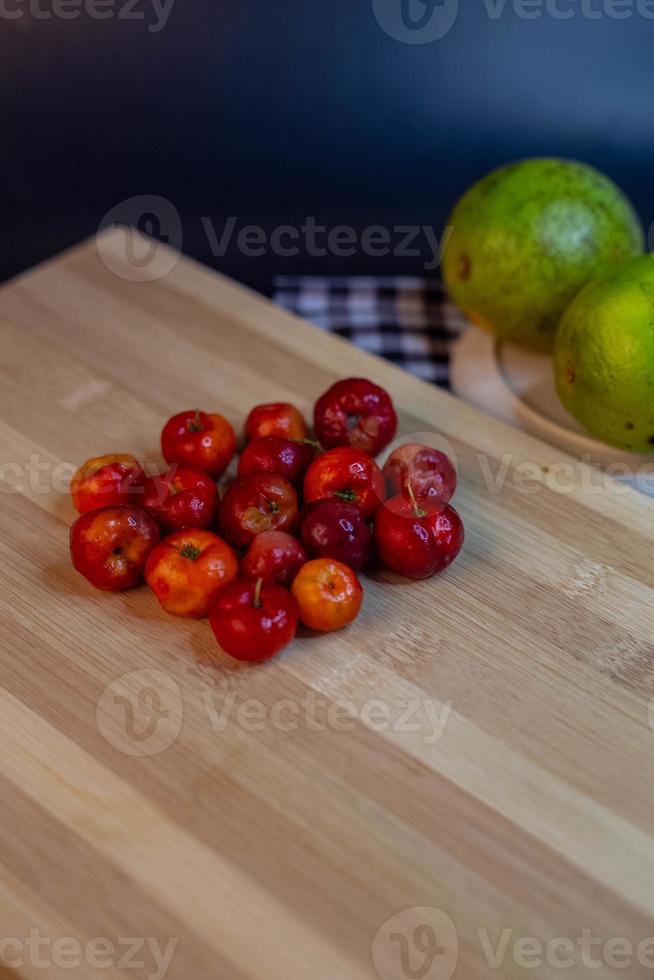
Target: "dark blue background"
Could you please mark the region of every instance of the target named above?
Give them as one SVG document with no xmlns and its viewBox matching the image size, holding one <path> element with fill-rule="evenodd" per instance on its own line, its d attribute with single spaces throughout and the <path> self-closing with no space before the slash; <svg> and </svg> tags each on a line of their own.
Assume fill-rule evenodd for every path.
<svg viewBox="0 0 654 980">
<path fill-rule="evenodd" d="M 490 18 L 482 0 L 462 0 L 457 22 L 447 36 L 430 44 L 409 45 L 390 38 L 377 23 L 369 0 L 177 0 L 165 29 L 153 34 L 142 21 L 93 20 L 85 13 L 76 20 L 0 19 L 0 74 L 3 120 L 0 163 L 2 185 L 0 276 L 8 276 L 94 232 L 104 214 L 121 199 L 138 194 L 160 194 L 172 201 L 183 219 L 184 251 L 264 290 L 275 272 L 420 272 L 424 258 L 314 257 L 245 257 L 232 247 L 222 259 L 213 257 L 199 217 L 208 215 L 219 229 L 228 215 L 271 229 L 281 223 L 300 224 L 308 214 L 327 225 L 432 224 L 439 234 L 452 204 L 469 183 L 505 160 L 539 153 L 574 156 L 602 168 L 625 188 L 648 226 L 654 216 L 650 181 L 654 152 L 652 101 L 654 22 L 634 13 L 628 19 L 584 18 L 581 0 L 558 0 L 560 8 L 575 11 L 570 20 L 518 18 L 509 0 L 500 19 Z M 604 0 L 585 0 L 599 10 Z M 142 0 L 136 11 L 152 11 Z M 3 0 L 9 8 L 22 0 Z"/>
</svg>

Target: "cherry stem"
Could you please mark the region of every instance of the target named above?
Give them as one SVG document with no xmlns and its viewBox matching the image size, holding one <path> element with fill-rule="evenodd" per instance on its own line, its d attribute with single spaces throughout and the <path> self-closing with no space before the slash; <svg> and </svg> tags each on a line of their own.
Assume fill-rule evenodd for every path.
<svg viewBox="0 0 654 980">
<path fill-rule="evenodd" d="M 321 452 L 324 450 L 320 442 L 309 438 L 305 438 L 300 440 L 295 440 L 301 443 L 309 446 Z"/>
<path fill-rule="evenodd" d="M 200 419 L 200 411 L 196 409 L 193 421 L 189 424 L 189 431 L 194 432 L 201 431 L 202 427 Z"/>
<path fill-rule="evenodd" d="M 262 604 L 261 598 L 261 594 L 263 583 L 263 579 L 261 577 L 257 579 L 255 587 L 253 602 L 254 608 L 261 608 Z"/>
<path fill-rule="evenodd" d="M 412 507 L 414 512 L 414 516 L 418 518 L 425 517 L 427 512 L 420 508 L 417 503 L 413 489 L 410 482 L 407 480 L 407 490 Z"/>
</svg>

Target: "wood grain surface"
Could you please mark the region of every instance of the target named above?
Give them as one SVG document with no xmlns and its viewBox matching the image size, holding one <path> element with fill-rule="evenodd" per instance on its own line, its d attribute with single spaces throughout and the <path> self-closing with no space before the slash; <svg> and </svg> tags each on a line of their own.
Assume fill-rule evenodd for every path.
<svg viewBox="0 0 654 980">
<path fill-rule="evenodd" d="M 2 629 L 0 668 L 0 947 L 1 977 L 162 977 L 151 944 L 175 946 L 165 975 L 176 980 L 427 980 L 575 976 L 651 978 L 654 972 L 654 887 L 654 735 L 647 710 L 654 691 L 654 524 L 652 502 L 373 357 L 317 330 L 203 267 L 160 251 L 162 278 L 137 282 L 118 232 L 79 247 L 0 290 L 0 618 Z M 460 486 L 455 503 L 466 524 L 467 542 L 458 562 L 442 577 L 414 585 L 378 573 L 366 579 L 362 617 L 347 630 L 323 637 L 301 636 L 279 659 L 264 666 L 240 667 L 218 651 L 206 622 L 184 622 L 163 615 L 147 588 L 113 596 L 93 591 L 68 563 L 68 527 L 75 516 L 65 488 L 72 469 L 90 455 L 123 450 L 159 467 L 158 434 L 169 414 L 196 406 L 225 413 L 239 429 L 254 402 L 289 399 L 309 415 L 316 396 L 336 378 L 366 375 L 391 390 L 399 410 L 402 436 L 432 432 L 447 440 L 459 464 Z M 602 941 L 592 946 L 593 968 L 583 950 L 584 929 Z M 128 937 L 140 937 L 142 948 L 124 963 Z M 45 940 L 38 957 L 26 941 L 36 933 Z M 99 961 L 85 944 L 102 939 L 106 942 Z"/>
</svg>

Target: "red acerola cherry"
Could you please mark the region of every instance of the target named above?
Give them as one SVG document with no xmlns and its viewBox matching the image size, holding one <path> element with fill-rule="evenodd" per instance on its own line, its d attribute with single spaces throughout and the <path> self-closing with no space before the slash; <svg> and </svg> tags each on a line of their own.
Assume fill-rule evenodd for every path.
<svg viewBox="0 0 654 980">
<path fill-rule="evenodd" d="M 213 522 L 217 511 L 219 499 L 216 483 L 207 473 L 190 467 L 173 465 L 166 473 L 150 477 L 145 484 L 143 498 L 143 507 L 157 522 L 164 534 L 188 528 L 208 529 Z"/>
<path fill-rule="evenodd" d="M 140 464 L 131 454 L 111 454 L 87 460 L 75 473 L 71 482 L 71 492 L 74 504 L 78 512 L 82 514 L 98 509 L 126 504 L 141 505 L 142 492 L 145 474 Z"/>
<path fill-rule="evenodd" d="M 307 437 L 307 428 L 303 416 L 296 407 L 288 403 L 270 403 L 255 406 L 248 415 L 244 429 L 245 441 L 249 442 L 256 438 L 271 436 L 277 436 L 291 439 L 302 440 Z"/>
<path fill-rule="evenodd" d="M 280 586 L 259 580 L 255 581 L 241 579 L 226 587 L 221 593 L 210 615 L 210 625 L 219 644 L 228 655 L 238 660 L 250 662 L 270 659 L 282 650 L 295 636 L 298 620 L 298 605 L 290 592 Z"/>
<path fill-rule="evenodd" d="M 247 476 L 238 478 L 230 483 L 221 502 L 219 512 L 220 524 L 225 537 L 234 548 L 241 549 L 247 548 L 256 535 L 263 531 L 273 529 L 289 531 L 294 528 L 298 515 L 298 498 L 295 490 L 285 478 L 274 474 L 252 473 Z"/>
<path fill-rule="evenodd" d="M 316 558 L 306 563 L 295 578 L 292 587 L 292 593 L 298 603 L 300 620 L 310 629 L 328 632 L 347 626 L 358 616 L 363 602 L 363 589 L 354 571 L 347 565 L 329 558 Z"/>
<path fill-rule="evenodd" d="M 196 410 L 189 410 L 176 415 L 167 422 L 162 432 L 161 438 L 162 452 L 167 463 L 183 464 L 203 470 L 217 479 L 227 468 L 236 450 L 236 440 L 233 428 L 225 418 L 218 414 L 209 414 Z"/>
<path fill-rule="evenodd" d="M 391 397 L 384 389 L 365 379 L 349 378 L 336 383 L 317 400 L 314 409 L 314 426 L 317 438 L 324 447 L 351 446 L 375 457 L 394 438 L 397 427 L 397 418 Z"/>
<path fill-rule="evenodd" d="M 360 571 L 370 560 L 372 551 L 372 534 L 358 507 L 334 497 L 316 501 L 308 506 L 301 520 L 301 538 L 310 558 L 331 558 L 349 566 L 356 571 Z"/>
<path fill-rule="evenodd" d="M 269 530 L 256 534 L 240 564 L 240 570 L 242 577 L 254 580 L 261 578 L 265 581 L 285 586 L 289 586 L 297 573 L 307 560 L 307 555 L 304 547 L 296 537 L 283 531 Z"/>
<path fill-rule="evenodd" d="M 389 497 L 402 493 L 409 500 L 408 486 L 409 482 L 414 496 L 418 502 L 428 499 L 437 500 L 444 504 L 449 503 L 455 493 L 457 482 L 457 473 L 447 454 L 428 446 L 419 444 L 405 444 L 396 448 L 389 456 L 382 470 L 386 479 Z"/>
<path fill-rule="evenodd" d="M 349 447 L 339 447 L 327 451 L 317 458 L 310 466 L 305 476 L 304 485 L 305 503 L 329 497 L 334 497 L 358 506 L 366 520 L 371 518 L 385 496 L 385 487 L 382 472 L 372 458 L 362 451 Z"/>
<path fill-rule="evenodd" d="M 70 549 L 74 568 L 96 588 L 111 591 L 122 591 L 136 586 L 142 579 L 148 557 L 159 541 L 160 533 L 157 524 L 146 512 L 130 505 L 121 505 L 90 511 L 78 518 L 70 529 Z"/>
<path fill-rule="evenodd" d="M 378 511 L 375 518 L 374 534 L 377 556 L 384 566 L 400 575 L 414 579 L 426 578 L 443 571 L 457 557 L 464 540 L 464 529 L 460 517 L 451 506 L 427 500 L 421 503 L 411 501 L 400 495 L 388 500 Z"/>
<path fill-rule="evenodd" d="M 315 448 L 311 443 L 274 436 L 255 438 L 244 449 L 238 464 L 238 477 L 245 476 L 251 473 L 260 472 L 277 474 L 282 476 L 295 486 L 301 486 L 304 475 L 315 456 Z"/>
<path fill-rule="evenodd" d="M 220 590 L 236 579 L 238 572 L 238 559 L 232 548 L 222 539 L 209 531 L 197 529 L 187 529 L 174 533 L 163 539 L 151 553 L 145 568 L 145 578 L 164 610 L 174 615 L 198 619 L 207 616 Z"/>
</svg>

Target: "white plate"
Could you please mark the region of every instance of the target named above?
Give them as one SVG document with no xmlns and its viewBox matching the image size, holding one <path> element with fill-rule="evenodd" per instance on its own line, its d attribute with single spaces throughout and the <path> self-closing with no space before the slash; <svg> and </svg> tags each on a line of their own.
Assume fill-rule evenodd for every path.
<svg viewBox="0 0 654 980">
<path fill-rule="evenodd" d="M 452 350 L 450 366 L 450 382 L 456 394 L 489 414 L 527 431 L 585 461 L 605 469 L 646 493 L 654 496 L 654 458 L 650 455 L 641 455 L 625 452 L 591 438 L 560 403 L 555 389 L 550 356 L 531 354 L 499 341 L 491 335 L 471 326 L 464 331 Z"/>
</svg>

